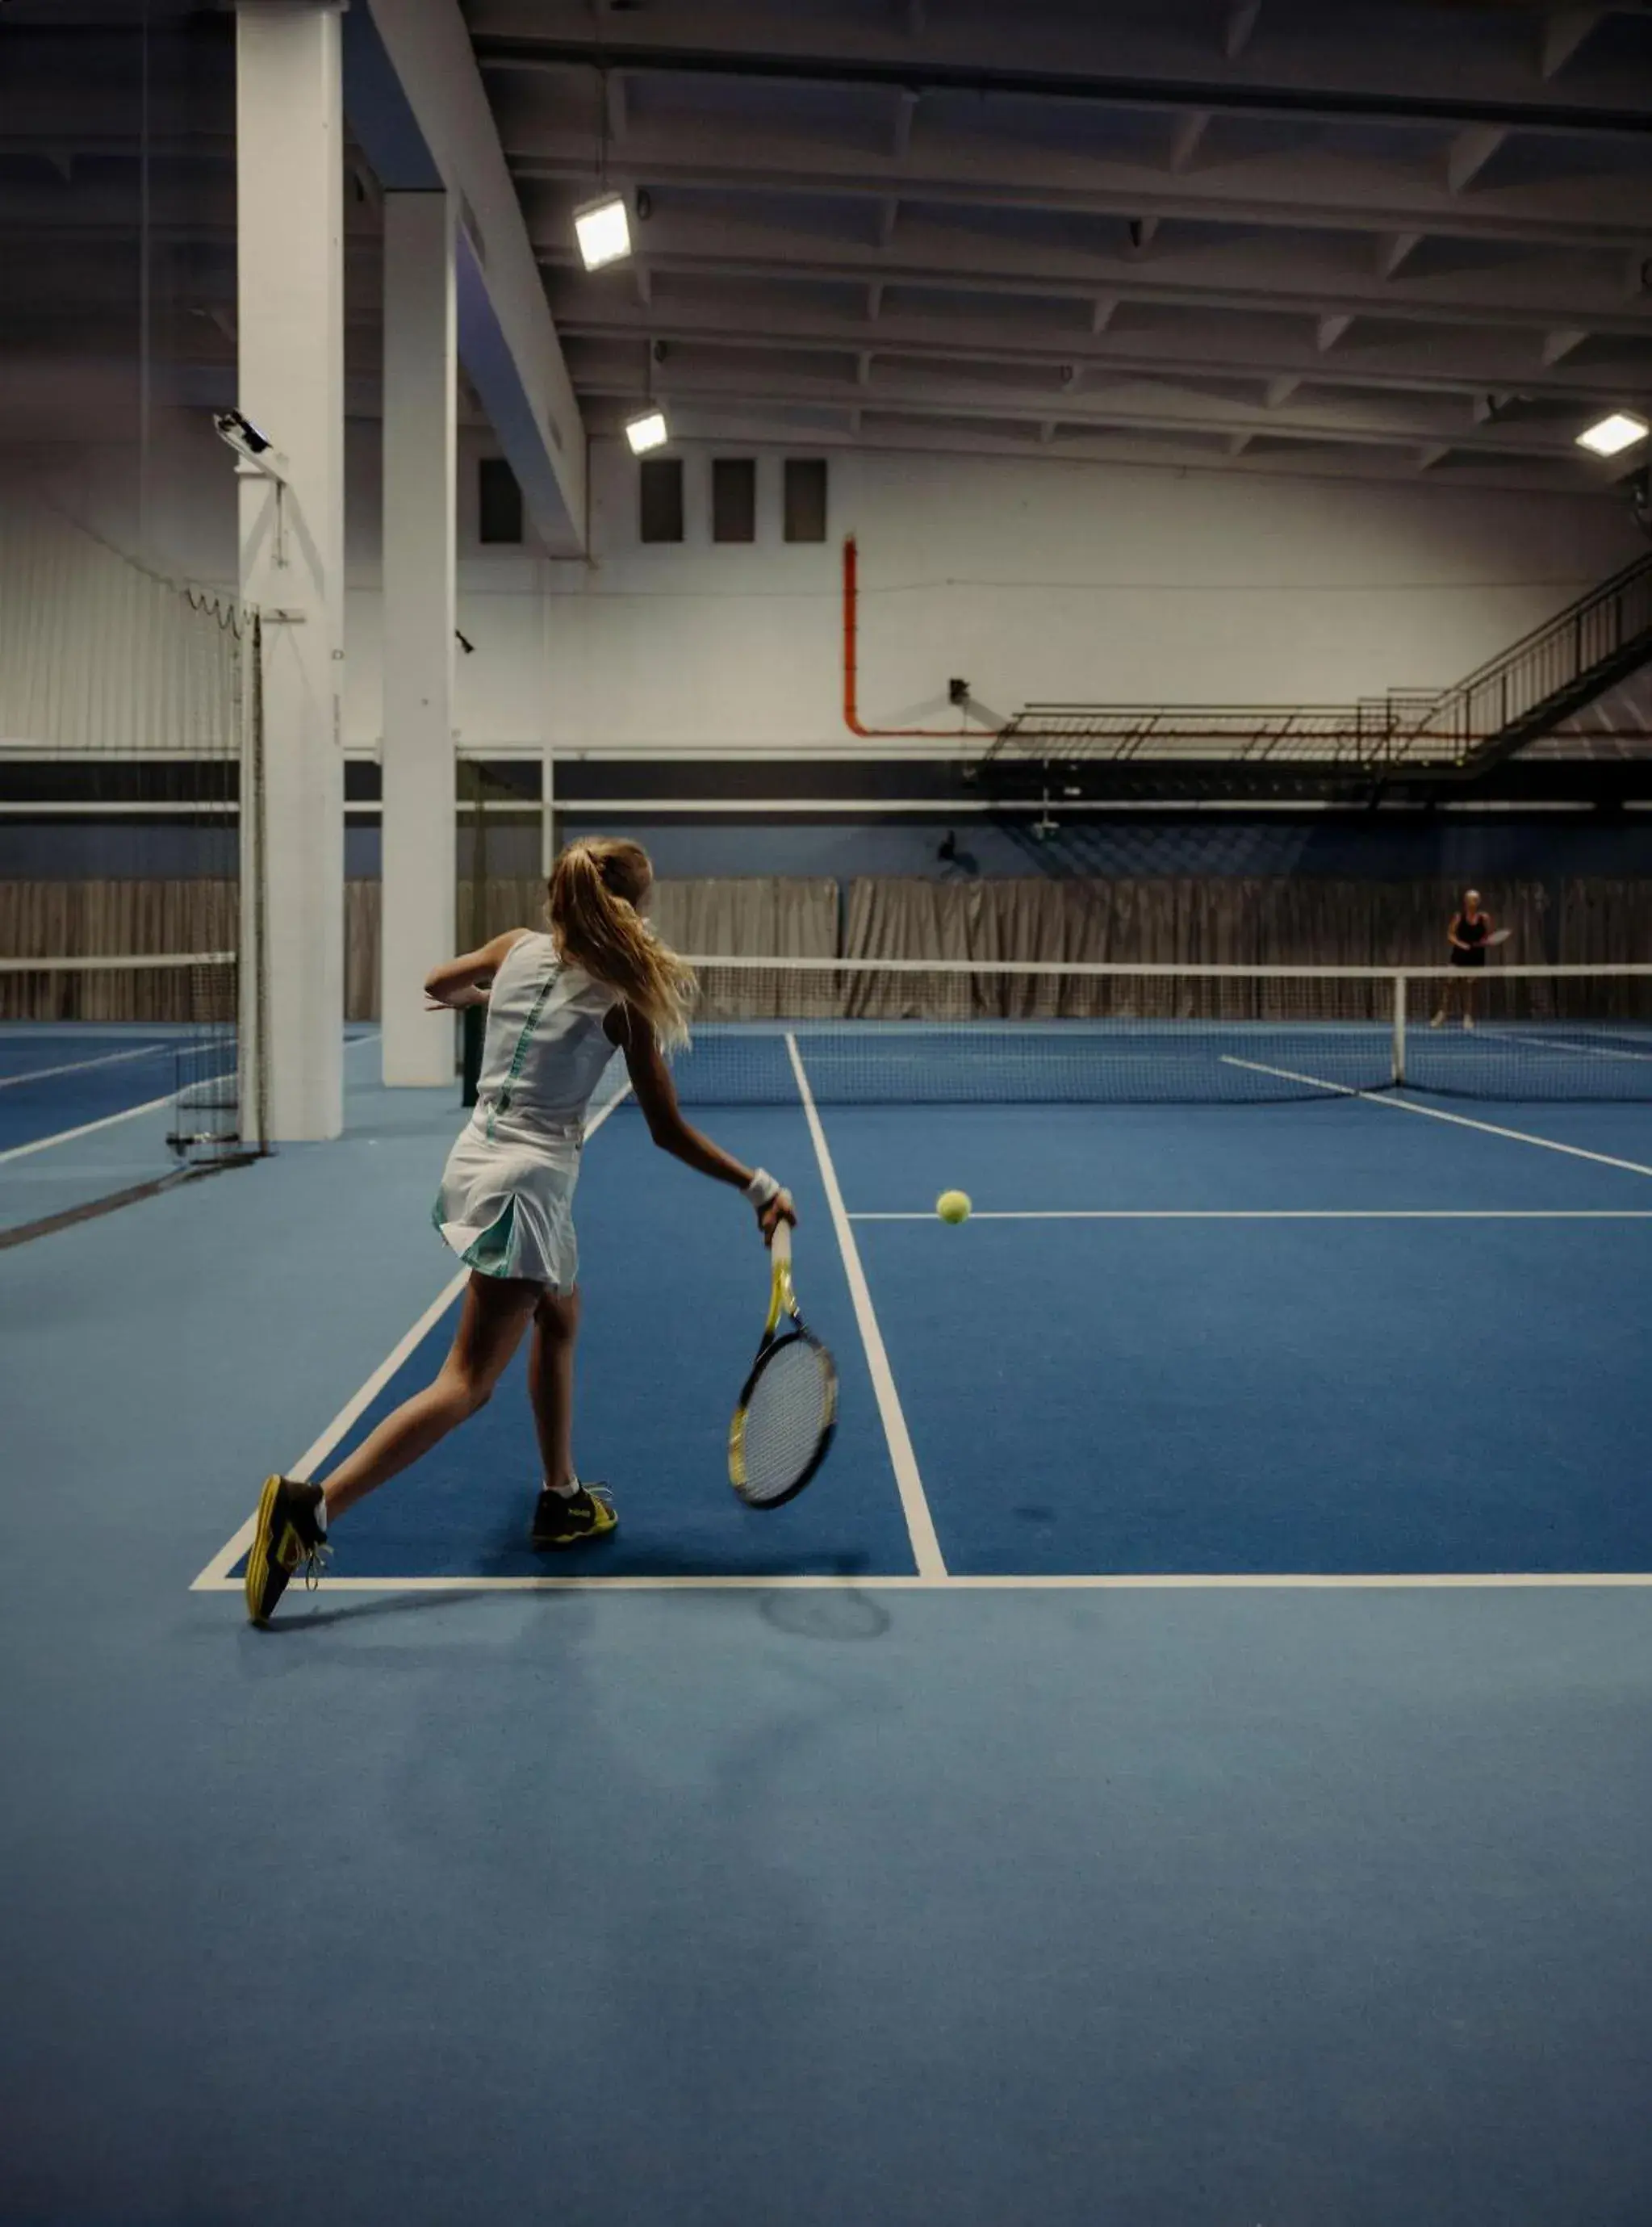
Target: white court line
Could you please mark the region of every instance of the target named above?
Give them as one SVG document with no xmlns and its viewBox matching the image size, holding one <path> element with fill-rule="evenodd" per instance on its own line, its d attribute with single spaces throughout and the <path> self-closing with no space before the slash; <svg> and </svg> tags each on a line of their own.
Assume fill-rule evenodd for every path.
<svg viewBox="0 0 1652 2227">
<path fill-rule="evenodd" d="M 975 1209 L 967 1218 L 968 1222 L 995 1221 L 1252 1221 L 1332 1219 L 1486 1221 L 1652 1220 L 1652 1209 Z M 920 1222 L 945 1227 L 933 1210 L 856 1211 L 848 1217 L 852 1222 Z"/>
<path fill-rule="evenodd" d="M 151 1058 L 174 1049 L 172 1045 L 159 1042 L 132 1049 L 129 1049 L 90 1058 L 0 1077 L 0 1088 L 13 1087 L 141 1058 Z"/>
<path fill-rule="evenodd" d="M 462 1292 L 472 1271 L 462 1267 L 448 1282 L 384 1360 L 296 1463 L 283 1473 L 296 1482 L 306 1481 L 337 1445 Z M 192 1583 L 190 1591 L 241 1590 L 241 1580 L 227 1574 L 250 1546 L 256 1527 L 256 1509 L 204 1567 Z M 590 1119 L 584 1132 L 588 1140 L 628 1094 L 628 1084 Z"/>
<path fill-rule="evenodd" d="M 913 1592 L 1023 1591 L 1189 1592 L 1644 1589 L 1652 1587 L 1652 1572 L 1564 1573 L 1114 1573 L 1056 1575 L 724 1575 L 322 1578 L 316 1589 L 322 1592 L 392 1593 L 580 1592 L 616 1592 L 783 1591 Z M 240 1593 L 240 1579 L 207 1578 L 205 1573 L 191 1590 Z"/>
<path fill-rule="evenodd" d="M 918 1574 L 925 1579 L 944 1579 L 947 1574 L 913 1448 L 838 1179 L 794 1035 L 788 1031 L 785 1039 L 823 1182 L 902 1503 Z"/>
<path fill-rule="evenodd" d="M 1515 1031 L 1500 1029 L 1496 1031 L 1498 1039 L 1521 1043 L 1546 1050 L 1585 1054 L 1589 1056 L 1643 1062 L 1652 1060 L 1652 1053 L 1635 1051 L 1595 1043 L 1586 1039 L 1571 1039 L 1529 1036 Z"/>
<path fill-rule="evenodd" d="M 175 1103 L 176 1092 L 169 1092 L 165 1095 L 115 1114 L 29 1143 L 0 1151 L 0 1165 L 68 1142 Z"/>
<path fill-rule="evenodd" d="M 1628 1171 L 1652 1177 L 1652 1166 L 1429 1107 L 1391 1094 L 1355 1088 L 1322 1078 L 1222 1054 L 1222 1062 L 1394 1110 L 1400 1110 Z"/>
</svg>

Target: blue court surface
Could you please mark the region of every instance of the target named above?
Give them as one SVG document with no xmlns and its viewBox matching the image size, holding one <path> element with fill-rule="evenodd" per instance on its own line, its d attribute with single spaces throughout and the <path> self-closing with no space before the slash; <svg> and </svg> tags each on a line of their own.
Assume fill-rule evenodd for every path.
<svg viewBox="0 0 1652 2227">
<path fill-rule="evenodd" d="M 585 1292 L 578 1459 L 616 1492 L 620 1532 L 546 1566 L 523 1537 L 539 1477 L 519 1362 L 482 1415 L 337 1526 L 331 1577 L 257 1634 L 240 1618 L 238 1528 L 269 1468 L 319 1470 L 438 1363 L 457 1304 L 427 1207 L 457 1116 L 449 1096 L 356 1084 L 348 1135 L 0 1255 L 15 1499 L 10 1630 L 21 1701 L 0 1734 L 7 1783 L 36 1790 L 3 1817 L 10 1981 L 0 2064 L 15 2122 L 0 2166 L 3 2220 L 437 2222 L 545 2215 L 575 2222 L 1311 2224 L 1641 2222 L 1652 2184 L 1644 1916 L 1652 1884 L 1652 1526 L 1645 1357 L 1652 1329 L 1652 1113 L 1644 1106 L 1322 1095 L 1282 1104 L 849 1106 L 705 1107 L 696 1119 L 795 1188 L 799 1294 L 843 1375 L 839 1440 L 816 1484 L 786 1509 L 751 1513 L 724 1481 L 727 1415 L 763 1318 L 767 1267 L 743 1204 L 663 1158 L 623 1104 L 589 1141 L 578 1199 Z M 930 1210 L 949 1184 L 975 1201 L 961 1229 Z"/>
</svg>

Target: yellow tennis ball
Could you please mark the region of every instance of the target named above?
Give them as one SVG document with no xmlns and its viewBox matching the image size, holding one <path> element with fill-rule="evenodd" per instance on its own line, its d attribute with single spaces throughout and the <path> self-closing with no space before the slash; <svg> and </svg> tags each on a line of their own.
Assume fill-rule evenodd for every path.
<svg viewBox="0 0 1652 2227">
<path fill-rule="evenodd" d="M 936 1214 L 945 1223 L 957 1225 L 966 1221 L 972 1210 L 972 1201 L 966 1193 L 956 1189 L 945 1191 L 938 1196 L 935 1206 Z"/>
</svg>

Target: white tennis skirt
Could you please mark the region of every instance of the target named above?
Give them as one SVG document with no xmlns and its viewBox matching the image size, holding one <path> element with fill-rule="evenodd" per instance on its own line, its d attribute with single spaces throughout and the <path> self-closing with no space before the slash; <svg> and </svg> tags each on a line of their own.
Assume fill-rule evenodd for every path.
<svg viewBox="0 0 1652 2227">
<path fill-rule="evenodd" d="M 475 1122 L 462 1132 L 450 1153 L 432 1211 L 432 1221 L 447 1244 L 472 1268 L 487 1275 L 539 1282 L 559 1296 L 571 1292 L 577 1279 L 578 1256 L 571 1207 L 578 1172 L 581 1139 L 579 1131 L 528 1136 L 514 1126 L 510 1136 L 489 1135 Z"/>
</svg>

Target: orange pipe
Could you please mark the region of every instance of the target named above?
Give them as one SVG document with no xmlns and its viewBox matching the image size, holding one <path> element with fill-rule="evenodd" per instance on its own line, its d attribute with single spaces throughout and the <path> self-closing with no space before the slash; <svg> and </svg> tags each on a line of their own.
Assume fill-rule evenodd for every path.
<svg viewBox="0 0 1652 2227">
<path fill-rule="evenodd" d="M 844 720 L 850 731 L 858 737 L 871 738 L 933 738 L 962 741 L 967 739 L 990 740 L 994 731 L 986 730 L 973 735 L 967 727 L 944 730 L 903 729 L 872 729 L 863 724 L 858 713 L 858 548 L 854 535 L 845 538 L 843 552 L 844 708 Z"/>
</svg>

